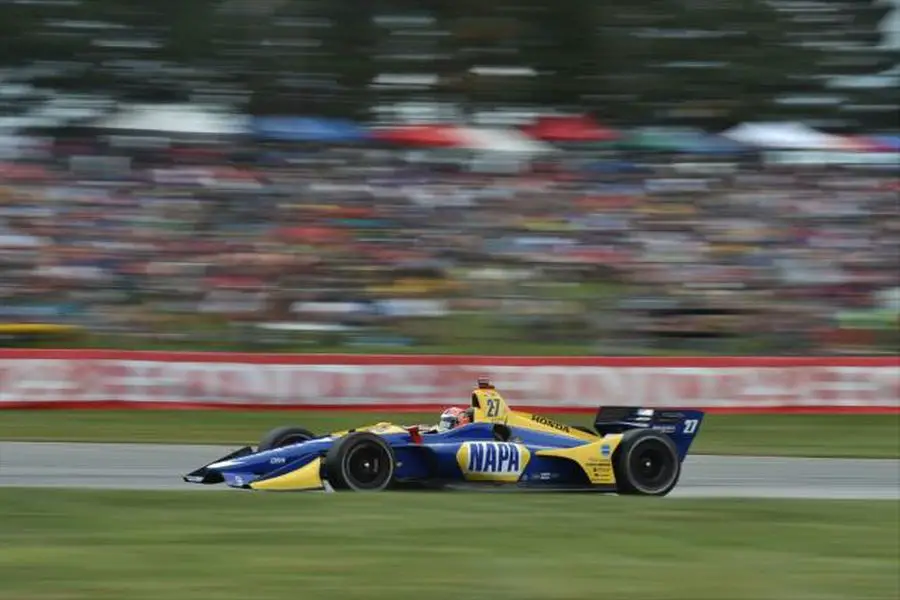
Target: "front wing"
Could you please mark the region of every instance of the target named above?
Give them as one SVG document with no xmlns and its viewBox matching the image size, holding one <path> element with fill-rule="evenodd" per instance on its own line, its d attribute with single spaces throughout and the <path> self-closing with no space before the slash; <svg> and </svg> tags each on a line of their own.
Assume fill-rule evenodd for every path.
<svg viewBox="0 0 900 600">
<path fill-rule="evenodd" d="M 219 459 L 189 473 L 182 478 L 185 482 L 199 484 L 215 484 L 224 483 L 230 487 L 259 490 L 288 491 L 322 490 L 328 487 L 321 477 L 321 465 L 322 461 L 321 457 L 304 458 L 285 464 L 281 467 L 260 475 L 240 469 L 231 471 L 227 468 L 211 468 L 211 467 L 257 454 L 252 447 L 246 446 Z"/>
</svg>

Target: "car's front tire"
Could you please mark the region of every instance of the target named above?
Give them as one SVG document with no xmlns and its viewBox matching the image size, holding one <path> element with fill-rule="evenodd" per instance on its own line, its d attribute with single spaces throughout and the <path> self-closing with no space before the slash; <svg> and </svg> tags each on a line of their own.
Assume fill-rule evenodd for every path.
<svg viewBox="0 0 900 600">
<path fill-rule="evenodd" d="M 271 430 L 263 436 L 258 445 L 257 451 L 261 452 L 294 444 L 309 440 L 315 438 L 315 434 L 308 430 L 297 426 L 283 426 Z"/>
<path fill-rule="evenodd" d="M 395 458 L 393 450 L 381 436 L 368 432 L 353 432 L 338 440 L 328 451 L 324 460 L 324 474 L 330 485 L 336 490 L 345 490 L 362 492 L 381 491 L 389 487 L 393 480 L 395 468 Z"/>
<path fill-rule="evenodd" d="M 618 493 L 636 495 L 663 496 L 669 493 L 676 485 L 681 473 L 681 465 L 675 445 L 667 435 L 653 430 L 635 430 L 626 431 L 613 457 L 613 466 L 616 478 Z"/>
</svg>

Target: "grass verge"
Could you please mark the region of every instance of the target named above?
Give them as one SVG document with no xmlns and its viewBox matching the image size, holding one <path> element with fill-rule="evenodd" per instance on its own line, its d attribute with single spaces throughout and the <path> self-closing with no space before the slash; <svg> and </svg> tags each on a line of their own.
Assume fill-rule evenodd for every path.
<svg viewBox="0 0 900 600">
<path fill-rule="evenodd" d="M 292 411 L 103 411 L 86 410 L 82 411 L 0 411 L 0 440 L 98 441 L 180 443 L 219 443 L 224 444 L 255 443 L 268 428 L 290 423 L 302 425 L 318 433 L 342 429 L 385 420 L 408 424 L 435 422 L 437 414 L 417 414 Z M 691 453 L 799 456 L 900 458 L 900 415 L 712 415 L 707 416 Z M 592 415 L 548 415 L 564 422 L 589 424 Z"/>
<path fill-rule="evenodd" d="M 892 600 L 900 596 L 900 529 L 896 502 L 689 500 L 634 499 L 577 495 L 407 494 L 344 495 L 32 490 L 0 489 L 0 528 L 5 542 L 0 548 L 0 600 L 114 600 L 290 598 L 393 600 L 427 597 L 431 600 L 594 600 L 599 596 L 661 600 Z"/>
</svg>

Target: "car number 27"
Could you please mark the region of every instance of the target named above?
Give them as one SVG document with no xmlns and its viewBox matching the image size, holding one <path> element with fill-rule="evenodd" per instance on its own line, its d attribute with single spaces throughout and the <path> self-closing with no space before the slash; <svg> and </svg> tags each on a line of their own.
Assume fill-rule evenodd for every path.
<svg viewBox="0 0 900 600">
<path fill-rule="evenodd" d="M 500 403 L 498 399 L 491 397 L 487 397 L 487 407 L 486 416 L 489 418 L 498 416 L 499 411 Z"/>
<path fill-rule="evenodd" d="M 694 434 L 697 428 L 699 421 L 696 419 L 687 419 L 684 423 L 684 428 L 683 433 L 689 435 Z"/>
</svg>

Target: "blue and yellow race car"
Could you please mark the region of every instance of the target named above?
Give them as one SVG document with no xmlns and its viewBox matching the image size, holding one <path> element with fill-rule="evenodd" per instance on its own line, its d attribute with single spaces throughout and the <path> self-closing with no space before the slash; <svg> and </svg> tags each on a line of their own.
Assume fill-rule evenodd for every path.
<svg viewBox="0 0 900 600">
<path fill-rule="evenodd" d="M 451 428 L 395 425 L 384 423 L 319 436 L 300 427 L 281 427 L 269 432 L 255 450 L 250 445 L 183 476 L 186 482 L 201 484 L 224 483 L 230 487 L 257 490 L 381 491 L 386 489 L 437 488 L 504 485 L 524 489 L 589 490 L 627 494 L 665 496 L 677 485 L 685 457 L 700 428 L 705 413 L 690 409 L 658 409 L 626 407 L 599 407 L 592 429 L 558 422 L 536 414 L 511 410 L 497 389 L 487 380 L 479 380 L 462 424 Z"/>
</svg>

